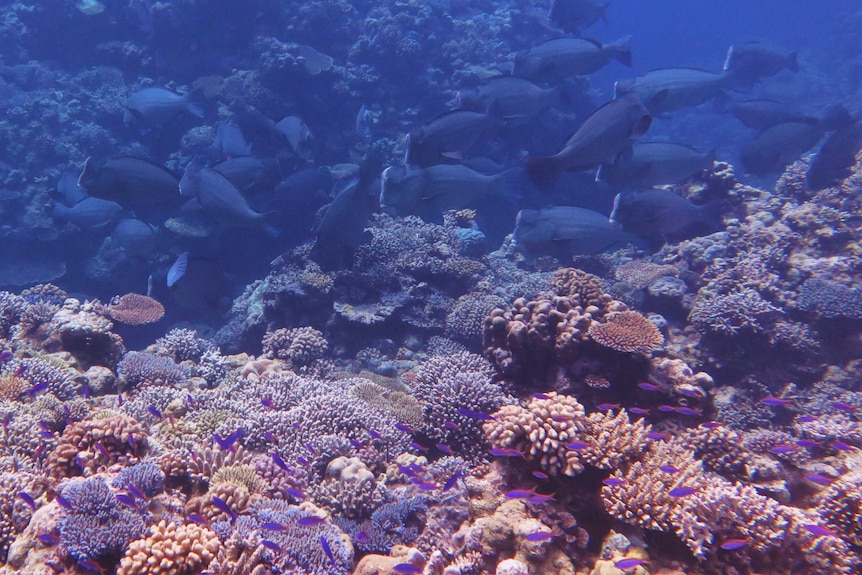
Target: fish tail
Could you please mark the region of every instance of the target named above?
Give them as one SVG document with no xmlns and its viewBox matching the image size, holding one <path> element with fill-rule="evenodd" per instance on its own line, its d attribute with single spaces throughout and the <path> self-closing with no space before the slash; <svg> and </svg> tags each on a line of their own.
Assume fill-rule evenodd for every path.
<svg viewBox="0 0 862 575">
<path fill-rule="evenodd" d="M 562 170 L 556 157 L 551 156 L 547 157 L 532 157 L 527 159 L 526 168 L 526 173 L 530 181 L 539 188 L 546 189 L 553 187 L 560 175 Z"/>
<path fill-rule="evenodd" d="M 632 67 L 631 35 L 628 35 L 612 43 L 605 45 L 604 49 L 610 53 L 612 57 L 622 64 L 628 67 Z"/>
<path fill-rule="evenodd" d="M 203 118 L 205 114 L 205 104 L 203 90 L 199 88 L 195 88 L 184 96 L 186 110 L 191 114 L 199 118 Z"/>
</svg>

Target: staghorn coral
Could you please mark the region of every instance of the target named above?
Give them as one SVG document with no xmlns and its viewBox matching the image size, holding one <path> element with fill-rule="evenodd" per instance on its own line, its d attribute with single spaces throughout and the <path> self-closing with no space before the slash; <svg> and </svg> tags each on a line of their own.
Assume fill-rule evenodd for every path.
<svg viewBox="0 0 862 575">
<path fill-rule="evenodd" d="M 472 344 L 481 340 L 485 320 L 492 310 L 505 305 L 505 299 L 497 295 L 478 292 L 472 292 L 460 297 L 457 301 L 451 312 L 447 315 L 445 331 L 446 336 L 464 343 Z"/>
<path fill-rule="evenodd" d="M 18 535 L 22 533 L 29 523 L 34 512 L 23 500 L 19 494 L 24 492 L 37 501 L 45 490 L 45 481 L 38 475 L 22 471 L 0 473 L 0 561 L 5 562 L 11 545 Z"/>
<path fill-rule="evenodd" d="M 435 356 L 422 363 L 414 383 L 414 394 L 424 405 L 425 421 L 420 430 L 435 443 L 447 445 L 451 449 L 472 459 L 478 459 L 484 456 L 484 445 L 481 419 L 462 414 L 464 410 L 480 413 L 491 413 L 512 400 L 491 380 L 492 368 L 481 356 L 469 353 L 459 353 L 449 356 Z"/>
<path fill-rule="evenodd" d="M 201 572 L 207 568 L 220 547 L 220 542 L 216 534 L 207 527 L 195 524 L 184 524 L 163 520 L 150 527 L 150 533 L 146 538 L 134 541 L 129 545 L 117 571 L 118 575 L 190 575 Z"/>
<path fill-rule="evenodd" d="M 134 293 L 130 293 L 122 296 L 115 297 L 106 308 L 106 313 L 112 319 L 121 323 L 132 325 L 139 325 L 153 323 L 157 322 L 164 316 L 165 310 L 161 303 L 151 298 L 144 295 Z"/>
<path fill-rule="evenodd" d="M 389 500 L 392 496 L 386 486 L 376 481 L 373 473 L 357 458 L 350 458 L 342 456 L 334 459 L 328 463 L 323 481 L 311 488 L 311 496 L 316 504 L 335 514 L 356 520 L 366 519 L 370 517 L 373 511 Z"/>
<path fill-rule="evenodd" d="M 264 354 L 268 357 L 272 358 L 287 359 L 297 366 L 307 365 L 314 360 L 322 357 L 328 348 L 328 344 L 322 333 L 311 327 L 300 327 L 291 329 L 281 328 L 271 332 L 267 332 L 262 341 Z"/>
<path fill-rule="evenodd" d="M 629 353 L 642 353 L 647 354 L 661 347 L 664 342 L 664 338 L 656 326 L 641 314 L 631 311 L 624 311 L 607 315 L 605 322 L 592 324 L 588 332 L 589 337 L 601 345 L 617 351 Z"/>
<path fill-rule="evenodd" d="M 812 277 L 804 282 L 800 287 L 796 304 L 799 309 L 828 319 L 839 318 L 850 318 L 857 319 L 862 318 L 862 293 L 858 288 L 850 287 L 835 281 L 820 277 Z"/>
<path fill-rule="evenodd" d="M 127 390 L 149 385 L 175 387 L 181 385 L 188 377 L 188 372 L 186 368 L 173 362 L 170 358 L 158 356 L 150 353 L 132 351 L 127 353 L 117 366 L 117 373 L 123 389 Z"/>
<path fill-rule="evenodd" d="M 651 286 L 655 282 L 661 279 L 671 277 L 676 277 L 680 271 L 674 266 L 658 264 L 644 260 L 633 260 L 617 267 L 614 272 L 617 280 L 625 283 L 636 289 L 645 289 Z"/>
<path fill-rule="evenodd" d="M 156 354 L 170 357 L 177 362 L 181 362 L 189 360 L 196 362 L 200 360 L 204 353 L 216 346 L 210 341 L 200 337 L 195 330 L 180 328 L 174 328 L 162 337 L 157 340 L 154 345 Z"/>
</svg>

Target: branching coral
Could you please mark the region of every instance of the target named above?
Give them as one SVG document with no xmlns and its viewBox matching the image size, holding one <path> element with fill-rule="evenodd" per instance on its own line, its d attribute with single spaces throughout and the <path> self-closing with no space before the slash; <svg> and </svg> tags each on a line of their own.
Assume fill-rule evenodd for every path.
<svg viewBox="0 0 862 575">
<path fill-rule="evenodd" d="M 264 354 L 271 358 L 289 359 L 295 365 L 306 365 L 314 360 L 322 357 L 328 348 L 328 344 L 322 333 L 310 326 L 290 329 L 282 328 L 266 334 L 262 342 Z"/>
</svg>

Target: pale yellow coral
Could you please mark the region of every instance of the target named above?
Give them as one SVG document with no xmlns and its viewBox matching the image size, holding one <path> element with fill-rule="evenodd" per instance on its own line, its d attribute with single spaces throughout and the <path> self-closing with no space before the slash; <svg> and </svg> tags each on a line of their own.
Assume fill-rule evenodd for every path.
<svg viewBox="0 0 862 575">
<path fill-rule="evenodd" d="M 163 520 L 150 528 L 150 534 L 147 538 L 133 541 L 129 546 L 117 572 L 118 575 L 188 575 L 201 572 L 207 568 L 218 550 L 221 543 L 216 534 L 206 526 L 194 524 L 180 524 Z"/>
</svg>

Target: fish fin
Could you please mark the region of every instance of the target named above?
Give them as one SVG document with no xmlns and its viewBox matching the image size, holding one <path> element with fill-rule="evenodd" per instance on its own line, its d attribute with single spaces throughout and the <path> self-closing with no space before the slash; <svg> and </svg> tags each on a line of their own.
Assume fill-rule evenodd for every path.
<svg viewBox="0 0 862 575">
<path fill-rule="evenodd" d="M 527 159 L 526 166 L 526 173 L 530 181 L 539 188 L 544 189 L 552 188 L 559 178 L 561 171 L 558 160 L 552 156 L 547 157 L 531 157 Z"/>
<path fill-rule="evenodd" d="M 441 154 L 440 155 L 446 158 L 451 159 L 458 161 L 460 161 L 464 158 L 461 152 L 454 151 L 452 152 L 441 152 Z"/>
<path fill-rule="evenodd" d="M 186 273 L 188 264 L 188 252 L 182 252 L 168 271 L 166 280 L 167 286 L 169 288 L 176 284 Z"/>
<path fill-rule="evenodd" d="M 648 114 L 644 115 L 633 125 L 630 138 L 634 140 L 639 138 L 646 134 L 649 129 L 651 125 L 653 116 Z"/>
<path fill-rule="evenodd" d="M 500 194 L 499 198 L 513 205 L 517 205 L 523 197 L 524 191 L 527 187 L 528 183 L 525 171 L 520 168 L 513 168 L 495 176 L 501 180 Z"/>
<path fill-rule="evenodd" d="M 601 17 L 603 21 L 607 24 L 608 23 L 607 16 L 607 10 L 610 5 L 612 0 L 609 0 L 607 3 L 600 7 L 601 11 Z"/>
<path fill-rule="evenodd" d="M 794 51 L 795 52 L 790 53 L 788 57 L 788 62 L 787 66 L 789 70 L 795 73 L 799 71 L 798 56 L 798 52 Z"/>
<path fill-rule="evenodd" d="M 613 58 L 627 67 L 632 67 L 631 35 L 628 35 L 612 43 L 604 46 L 604 49 L 610 52 Z"/>
<path fill-rule="evenodd" d="M 596 171 L 594 180 L 598 183 L 606 183 L 605 180 L 604 170 L 608 168 L 604 168 L 606 164 L 600 164 Z"/>
<path fill-rule="evenodd" d="M 70 208 L 66 206 L 61 203 L 57 202 L 54 206 L 52 211 L 52 215 L 53 219 L 59 222 L 63 222 L 67 219 Z"/>
<path fill-rule="evenodd" d="M 185 100 L 185 106 L 187 111 L 196 117 L 203 118 L 205 114 L 205 106 L 203 90 L 199 88 L 195 88 L 184 96 Z"/>
</svg>

